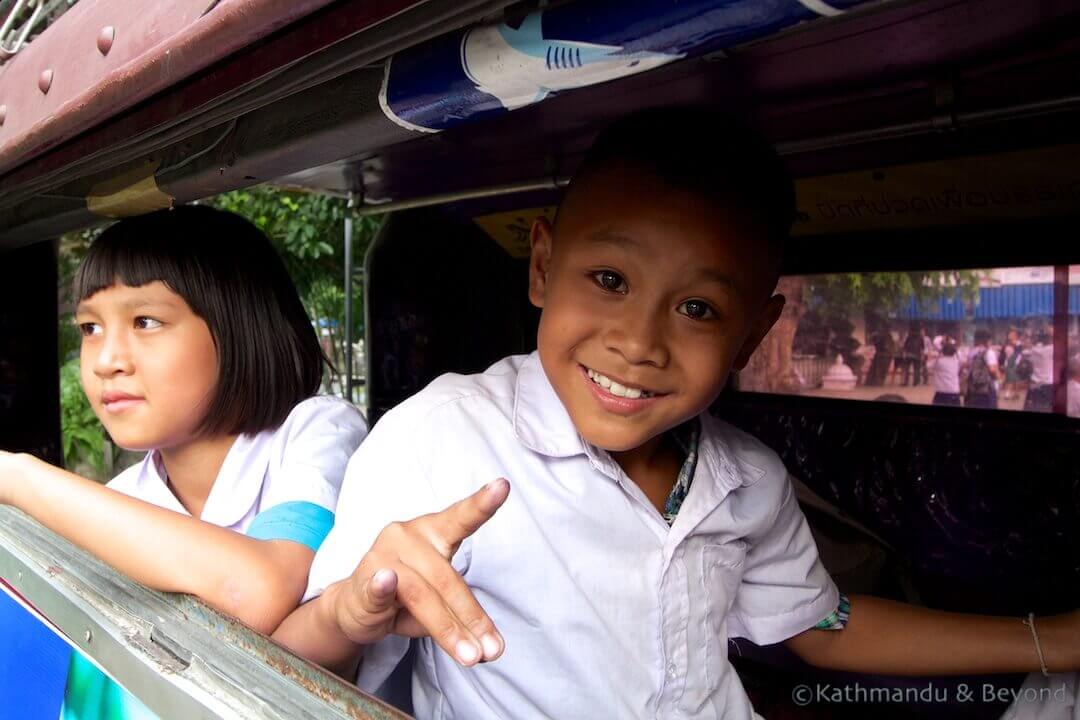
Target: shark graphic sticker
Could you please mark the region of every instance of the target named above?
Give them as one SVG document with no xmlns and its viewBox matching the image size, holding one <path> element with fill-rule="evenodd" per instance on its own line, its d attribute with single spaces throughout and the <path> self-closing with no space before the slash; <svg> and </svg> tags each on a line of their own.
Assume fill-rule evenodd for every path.
<svg viewBox="0 0 1080 720">
<path fill-rule="evenodd" d="M 399 53 L 387 61 L 379 100 L 385 115 L 394 122 L 413 131 L 436 132 L 463 122 L 532 105 L 558 93 L 606 82 L 653 69 L 684 58 L 700 55 L 763 37 L 801 22 L 842 12 L 868 0 L 583 0 L 531 13 L 516 24 L 486 25 L 450 33 Z"/>
</svg>

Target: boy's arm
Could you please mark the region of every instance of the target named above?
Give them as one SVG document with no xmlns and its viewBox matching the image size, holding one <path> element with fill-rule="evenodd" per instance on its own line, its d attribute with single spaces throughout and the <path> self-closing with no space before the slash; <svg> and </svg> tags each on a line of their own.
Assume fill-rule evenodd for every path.
<svg viewBox="0 0 1080 720">
<path fill-rule="evenodd" d="M 502 653 L 504 641 L 450 561 L 460 544 L 489 520 L 508 497 L 509 484 L 501 478 L 444 510 L 385 527 L 349 578 L 329 585 L 323 594 L 292 612 L 274 633 L 272 638 L 297 654 L 346 677 L 353 676 L 363 647 L 391 634 L 419 637 L 430 636 L 445 651 L 464 665 L 494 660 Z"/>
<path fill-rule="evenodd" d="M 14 506 L 134 580 L 158 590 L 194 594 L 216 609 L 236 618 L 260 632 L 270 633 L 300 600 L 314 552 L 300 543 L 279 540 L 263 541 L 133 498 L 27 455 L 0 452 L 0 503 Z"/>
<path fill-rule="evenodd" d="M 836 670 L 893 675 L 934 675 L 1033 672 L 1041 669 L 1031 630 L 1018 618 L 949 613 L 867 596 L 852 596 L 849 620 L 843 630 L 808 630 L 786 641 L 786 646 L 810 665 Z M 1065 614 L 1035 618 L 1035 624 L 1048 670 L 1056 672 L 1080 669 L 1080 610 Z"/>
</svg>

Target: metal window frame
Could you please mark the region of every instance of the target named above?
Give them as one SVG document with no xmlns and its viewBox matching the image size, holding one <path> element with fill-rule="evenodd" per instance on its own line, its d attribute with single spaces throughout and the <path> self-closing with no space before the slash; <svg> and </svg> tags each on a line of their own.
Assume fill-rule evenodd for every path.
<svg viewBox="0 0 1080 720">
<path fill-rule="evenodd" d="M 409 717 L 314 665 L 299 658 L 239 622 L 219 614 L 191 596 L 158 593 L 133 582 L 13 508 L 0 506 L 0 577 L 61 631 L 70 643 L 97 662 L 164 720 L 215 718 L 302 720 L 337 718 L 357 720 L 399 720 Z"/>
</svg>

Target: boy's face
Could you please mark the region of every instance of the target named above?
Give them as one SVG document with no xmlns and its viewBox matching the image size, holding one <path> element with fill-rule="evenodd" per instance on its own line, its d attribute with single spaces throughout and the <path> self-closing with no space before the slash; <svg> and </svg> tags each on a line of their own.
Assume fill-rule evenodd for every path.
<svg viewBox="0 0 1080 720">
<path fill-rule="evenodd" d="M 543 218 L 533 224 L 529 299 L 542 310 L 537 345 L 544 370 L 580 433 L 589 443 L 616 453 L 634 449 L 705 410 L 720 393 L 732 368 L 741 369 L 783 309 L 783 297 L 771 295 L 774 261 L 765 250 L 765 242 L 747 230 L 747 223 L 740 215 L 694 193 L 668 188 L 664 183 L 631 168 L 612 167 L 598 171 L 570 193 L 560 210 L 555 231 Z"/>
</svg>

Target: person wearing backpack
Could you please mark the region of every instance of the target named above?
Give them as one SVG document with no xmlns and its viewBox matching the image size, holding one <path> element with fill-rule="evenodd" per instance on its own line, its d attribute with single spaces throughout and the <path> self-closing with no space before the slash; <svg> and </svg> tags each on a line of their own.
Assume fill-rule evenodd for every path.
<svg viewBox="0 0 1080 720">
<path fill-rule="evenodd" d="M 997 409 L 998 403 L 996 384 L 1000 375 L 997 352 L 989 347 L 990 333 L 985 330 L 976 330 L 974 338 L 974 345 L 968 359 L 968 368 L 964 398 L 964 407 Z"/>
</svg>

